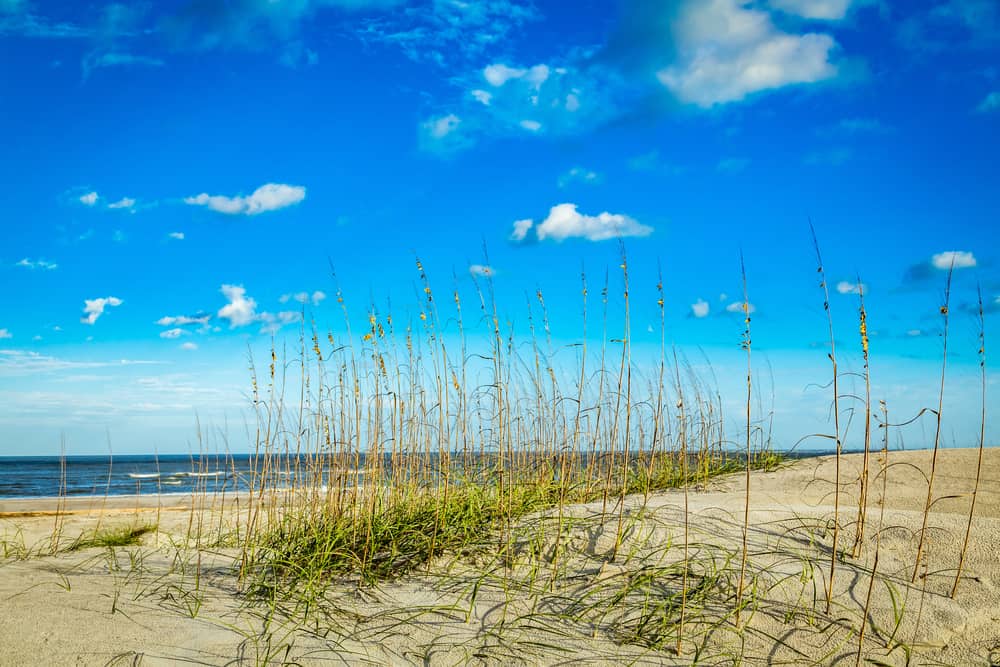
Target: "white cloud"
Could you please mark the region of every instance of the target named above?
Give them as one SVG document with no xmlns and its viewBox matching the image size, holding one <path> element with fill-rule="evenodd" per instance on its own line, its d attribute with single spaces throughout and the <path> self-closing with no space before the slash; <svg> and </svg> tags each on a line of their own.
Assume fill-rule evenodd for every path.
<svg viewBox="0 0 1000 667">
<path fill-rule="evenodd" d="M 39 341 L 43 340 L 43 337 L 40 335 L 36 335 L 32 337 L 32 341 Z"/>
<path fill-rule="evenodd" d="M 430 119 L 425 125 L 430 135 L 436 139 L 441 139 L 457 130 L 462 120 L 454 114 L 448 114 L 448 115 Z"/>
<path fill-rule="evenodd" d="M 83 195 L 78 198 L 80 202 L 87 206 L 93 206 L 98 202 L 99 196 L 97 192 L 93 191 Z"/>
<path fill-rule="evenodd" d="M 529 219 L 524 219 L 522 220 L 518 220 L 513 223 L 513 229 L 509 237 L 510 241 L 520 242 L 524 240 L 534 224 L 533 220 Z"/>
<path fill-rule="evenodd" d="M 947 270 L 953 267 L 956 269 L 971 268 L 977 266 L 977 261 L 972 252 L 964 251 L 946 251 L 932 255 L 931 262 L 936 269 Z"/>
<path fill-rule="evenodd" d="M 733 313 L 740 313 L 744 312 L 744 302 L 732 302 L 726 306 L 726 311 Z M 748 304 L 748 313 L 751 314 L 755 312 L 756 310 L 755 306 L 752 303 Z"/>
<path fill-rule="evenodd" d="M 837 292 L 841 294 L 862 294 L 862 292 L 867 292 L 867 287 L 864 283 L 856 282 L 840 281 L 836 286 Z"/>
<path fill-rule="evenodd" d="M 602 179 L 601 175 L 594 171 L 577 166 L 572 168 L 559 177 L 558 185 L 561 189 L 575 182 L 594 185 L 601 183 Z"/>
<path fill-rule="evenodd" d="M 182 232 L 171 232 L 167 235 L 170 240 L 184 240 L 186 235 Z"/>
<path fill-rule="evenodd" d="M 201 314 L 194 316 L 165 316 L 156 321 L 156 324 L 162 326 L 181 326 L 195 324 L 207 325 L 211 317 L 209 314 Z"/>
<path fill-rule="evenodd" d="M 191 333 L 181 328 L 174 328 L 162 332 L 158 335 L 162 338 L 167 339 L 176 339 L 184 335 Z"/>
<path fill-rule="evenodd" d="M 516 68 L 501 64 L 492 64 L 484 68 L 483 75 L 486 81 L 493 87 L 499 87 L 511 80 L 523 80 L 536 90 L 549 78 L 550 68 L 544 64 L 539 64 L 529 68 Z"/>
<path fill-rule="evenodd" d="M 327 296 L 324 292 L 318 290 L 311 293 L 304 291 L 292 294 L 282 294 L 279 298 L 279 302 L 283 304 L 293 300 L 304 305 L 311 302 L 314 306 L 325 300 Z"/>
<path fill-rule="evenodd" d="M 432 152 L 447 153 L 463 149 L 469 146 L 472 142 L 463 131 L 462 119 L 452 112 L 451 114 L 430 118 L 421 124 L 420 129 L 419 141 L 421 148 Z"/>
<path fill-rule="evenodd" d="M 599 124 L 619 113 L 619 98 L 630 90 L 612 69 L 589 65 L 583 67 L 569 63 L 564 65 L 537 64 L 530 67 L 514 67 L 503 64 L 493 64 L 483 69 L 483 78 L 490 87 L 488 100 L 476 93 L 483 93 L 480 80 L 469 84 L 473 96 L 482 103 L 468 110 L 474 115 L 474 130 L 500 134 L 523 130 L 538 132 L 544 128 L 546 133 L 555 135 L 572 134 Z"/>
<path fill-rule="evenodd" d="M 198 349 L 198 344 L 191 342 L 185 342 L 179 347 L 184 350 L 189 350 L 189 351 Z"/>
<path fill-rule="evenodd" d="M 136 199 L 127 197 L 123 197 L 121 200 L 108 204 L 108 209 L 132 209 L 136 203 Z"/>
<path fill-rule="evenodd" d="M 535 233 L 539 241 L 549 239 L 560 241 L 570 238 L 581 238 L 593 241 L 599 241 L 625 237 L 641 237 L 649 235 L 654 230 L 650 227 L 639 223 L 634 219 L 626 215 L 603 212 L 595 216 L 586 215 L 578 212 L 576 204 L 564 203 L 552 207 L 547 218 L 535 227 Z M 515 241 L 523 240 L 528 231 L 532 228 L 531 221 L 516 221 L 514 225 L 514 232 L 511 237 Z"/>
<path fill-rule="evenodd" d="M 283 325 L 291 323 L 302 321 L 302 314 L 297 311 L 282 311 L 275 314 L 268 312 L 262 313 L 256 318 L 265 323 L 261 330 L 262 333 L 276 333 Z"/>
<path fill-rule="evenodd" d="M 36 260 L 32 260 L 28 258 L 23 258 L 23 259 L 15 263 L 15 266 L 30 269 L 53 270 L 58 268 L 58 263 L 50 262 L 40 259 Z"/>
<path fill-rule="evenodd" d="M 121 305 L 123 301 L 117 297 L 109 296 L 109 297 L 90 299 L 85 300 L 84 317 L 81 318 L 81 322 L 92 326 L 96 321 L 104 312 L 106 307 L 116 307 Z"/>
<path fill-rule="evenodd" d="M 479 89 L 471 90 L 471 94 L 477 101 L 486 106 L 489 106 L 491 103 L 493 95 L 489 92 L 484 90 Z"/>
<path fill-rule="evenodd" d="M 984 113 L 991 112 L 1000 109 L 1000 91 L 995 91 L 989 93 L 976 108 L 977 112 Z"/>
<path fill-rule="evenodd" d="M 256 311 L 257 304 L 254 299 L 246 296 L 245 287 L 225 284 L 220 290 L 229 302 L 218 311 L 217 316 L 230 321 L 230 329 L 246 325 L 258 319 Z"/>
<path fill-rule="evenodd" d="M 470 275 L 480 277 L 492 277 L 495 275 L 495 271 L 491 266 L 478 264 L 473 264 L 469 266 L 469 271 Z"/>
<path fill-rule="evenodd" d="M 692 315 L 697 318 L 705 318 L 709 313 L 710 307 L 708 303 L 702 299 L 700 297 L 695 303 L 691 305 Z"/>
<path fill-rule="evenodd" d="M 8 339 L 13 338 L 13 334 L 6 328 L 0 328 L 0 339 Z"/>
<path fill-rule="evenodd" d="M 219 195 L 209 195 L 205 193 L 183 199 L 186 204 L 204 206 L 214 211 L 230 215 L 253 215 L 285 208 L 300 203 L 306 197 L 306 187 L 283 184 L 269 183 L 258 187 L 251 195 L 230 197 Z"/>
<path fill-rule="evenodd" d="M 852 0 L 769 0 L 771 6 L 782 11 L 809 19 L 832 20 L 840 20 L 845 18 L 852 4 Z"/>
<path fill-rule="evenodd" d="M 832 78 L 837 74 L 837 69 L 829 60 L 837 44 L 829 35 L 813 33 L 795 35 L 779 31 L 766 11 L 752 8 L 741 0 L 686 0 L 672 26 L 673 39 L 678 55 L 676 63 L 657 72 L 660 82 L 682 101 L 706 108 L 740 100 L 754 93 L 781 88 L 788 85 L 812 83 Z"/>
</svg>

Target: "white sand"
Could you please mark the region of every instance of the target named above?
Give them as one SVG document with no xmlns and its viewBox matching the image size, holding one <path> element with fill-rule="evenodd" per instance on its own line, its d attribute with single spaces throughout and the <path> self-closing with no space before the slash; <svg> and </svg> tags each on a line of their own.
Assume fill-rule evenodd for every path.
<svg viewBox="0 0 1000 667">
<path fill-rule="evenodd" d="M 728 615 L 733 602 L 722 583 L 688 609 L 683 656 L 678 657 L 666 646 L 648 647 L 636 642 L 636 634 L 656 638 L 657 603 L 675 582 L 668 577 L 683 556 L 683 493 L 653 495 L 643 511 L 641 498 L 628 499 L 623 547 L 614 563 L 606 562 L 615 542 L 617 514 L 601 520 L 599 504 L 569 508 L 557 583 L 549 589 L 551 568 L 528 569 L 534 548 L 551 558 L 556 519 L 543 515 L 524 522 L 522 535 L 538 536 L 529 526 L 546 525 L 544 537 L 513 544 L 514 570 L 487 556 L 442 558 L 429 569 L 372 590 L 334 583 L 322 608 L 310 610 L 306 623 L 294 622 L 295 610 L 286 607 L 273 612 L 238 595 L 233 567 L 239 551 L 226 545 L 195 550 L 180 545 L 190 531 L 213 535 L 247 502 L 230 496 L 228 508 L 191 513 L 187 497 L 144 499 L 124 498 L 76 500 L 65 517 L 51 516 L 55 500 L 0 501 L 0 535 L 10 556 L 0 561 L 0 665 L 133 665 L 336 664 L 689 664 L 698 645 L 704 664 L 731 664 L 740 653 L 744 664 L 855 664 L 862 611 L 868 592 L 882 484 L 873 478 L 866 536 L 861 557 L 838 562 L 830 615 L 825 613 L 833 507 L 833 458 L 801 460 L 777 472 L 753 474 L 748 595 L 755 607 L 744 612 L 739 633 Z M 865 658 L 892 665 L 915 664 L 990 665 L 1000 661 L 1000 450 L 988 450 L 964 576 L 955 600 L 949 597 L 968 512 L 977 452 L 945 449 L 940 454 L 925 562 L 915 585 L 910 582 L 931 452 L 892 452 L 877 576 L 866 626 Z M 737 474 L 690 493 L 690 589 L 702 581 L 706 562 L 713 560 L 732 583 L 738 575 L 743 508 L 743 477 Z M 46 550 L 57 518 L 62 521 L 62 543 L 97 525 L 156 522 L 160 530 L 143 537 L 143 547 L 92 550 L 16 559 L 21 546 Z M 849 551 L 853 543 L 859 454 L 843 460 L 840 547 Z M 628 588 L 652 593 L 633 593 L 627 610 L 607 611 L 606 598 Z"/>
</svg>

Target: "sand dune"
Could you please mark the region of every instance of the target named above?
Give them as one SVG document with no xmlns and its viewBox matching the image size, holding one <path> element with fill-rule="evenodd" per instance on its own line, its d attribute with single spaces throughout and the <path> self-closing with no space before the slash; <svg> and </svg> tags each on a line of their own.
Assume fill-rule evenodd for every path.
<svg viewBox="0 0 1000 667">
<path fill-rule="evenodd" d="M 602 516 L 600 503 L 568 507 L 558 545 L 566 550 L 552 568 L 559 518 L 548 512 L 522 520 L 509 551 L 450 555 L 399 580 L 361 589 L 351 582 L 330 582 L 323 603 L 306 610 L 289 602 L 270 607 L 240 589 L 234 567 L 239 557 L 234 518 L 245 509 L 246 497 L 196 499 L 196 512 L 186 497 L 74 499 L 58 517 L 55 500 L 0 501 L 0 534 L 7 557 L 0 561 L 0 584 L 4 621 L 0 626 L 0 665 L 348 664 L 689 664 L 697 657 L 700 664 L 854 664 L 875 555 L 875 537 L 881 520 L 879 559 L 865 626 L 864 664 L 992 665 L 1000 660 L 1000 450 L 988 450 L 965 571 L 955 600 L 949 596 L 964 535 L 977 454 L 973 449 L 941 451 L 925 559 L 915 584 L 910 583 L 931 452 L 890 452 L 885 502 L 875 458 L 865 537 L 859 557 L 839 559 L 829 614 L 825 594 L 832 540 L 834 462 L 831 456 L 797 461 L 777 471 L 752 474 L 748 603 L 737 629 L 732 612 L 742 533 L 744 478 L 737 474 L 690 491 L 688 557 L 684 568 L 682 491 L 628 498 L 625 543 L 611 563 L 617 516 Z M 159 529 L 142 536 L 142 546 L 87 549 L 47 556 L 57 519 L 61 524 L 61 545 L 99 524 L 156 523 Z M 840 547 L 849 553 L 854 542 L 859 454 L 843 458 Z M 688 588 L 682 655 L 675 655 L 675 635 L 667 631 L 685 575 Z M 197 550 L 190 536 L 208 536 Z"/>
</svg>

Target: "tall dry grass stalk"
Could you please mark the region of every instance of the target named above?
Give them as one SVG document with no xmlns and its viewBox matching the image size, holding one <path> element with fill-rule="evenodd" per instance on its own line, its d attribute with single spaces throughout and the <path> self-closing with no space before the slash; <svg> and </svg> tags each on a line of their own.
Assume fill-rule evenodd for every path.
<svg viewBox="0 0 1000 667">
<path fill-rule="evenodd" d="M 865 386 L 864 452 L 860 480 L 860 490 L 858 504 L 857 528 L 853 556 L 857 559 L 861 554 L 864 538 L 867 516 L 869 484 L 869 464 L 871 441 L 871 427 L 872 405 L 867 312 L 864 301 L 864 284 L 858 275 L 857 284 L 859 303 L 859 332 L 861 341 L 863 357 L 863 371 Z"/>
<path fill-rule="evenodd" d="M 740 258 L 743 299 L 742 308 L 744 315 L 744 328 L 742 346 L 746 354 L 747 369 L 746 382 L 745 445 L 745 484 L 744 513 L 742 531 L 740 575 L 737 590 L 735 623 L 739 627 L 743 601 L 748 555 L 749 516 L 751 503 L 751 494 L 752 430 L 751 412 L 752 408 L 752 368 L 751 353 L 752 349 L 751 332 L 751 314 L 744 258 L 741 252 Z"/>
<path fill-rule="evenodd" d="M 841 479 L 841 462 L 842 446 L 840 425 L 839 386 L 839 375 L 836 352 L 836 342 L 827 281 L 825 271 L 815 231 L 810 222 L 810 229 L 817 261 L 817 272 L 820 276 L 820 287 L 823 293 L 824 301 L 823 305 L 827 320 L 829 332 L 830 350 L 828 357 L 832 366 L 832 401 L 834 428 L 834 434 L 828 437 L 835 441 L 835 462 L 833 536 L 830 560 L 830 568 L 826 594 L 826 613 L 830 613 L 838 552 L 840 524 L 839 526 Z"/>
<path fill-rule="evenodd" d="M 942 346 L 942 362 L 937 410 L 935 411 L 936 423 L 932 457 L 922 521 L 911 579 L 911 583 L 916 581 L 922 561 L 926 540 L 927 526 L 931 507 L 933 503 L 933 489 L 936 471 L 942 424 L 942 417 L 948 350 L 948 331 L 951 285 L 954 269 L 954 259 L 947 275 L 944 297 L 944 302 L 939 311 L 943 319 Z"/>
<path fill-rule="evenodd" d="M 960 554 L 953 585 L 950 594 L 952 598 L 956 596 L 964 565 L 971 534 L 976 502 L 980 487 L 985 439 L 987 382 L 986 365 L 984 308 L 981 287 L 977 285 L 977 295 L 978 307 L 977 312 L 979 329 L 978 333 L 979 347 L 978 351 L 981 383 L 981 413 L 978 454 L 975 479 L 970 504 L 968 521 Z"/>
</svg>

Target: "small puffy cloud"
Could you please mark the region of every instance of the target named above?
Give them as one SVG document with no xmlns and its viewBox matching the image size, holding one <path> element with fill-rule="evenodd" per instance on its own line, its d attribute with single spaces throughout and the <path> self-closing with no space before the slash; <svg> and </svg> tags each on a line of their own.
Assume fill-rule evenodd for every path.
<svg viewBox="0 0 1000 667">
<path fill-rule="evenodd" d="M 425 126 L 430 136 L 436 139 L 441 139 L 454 132 L 458 129 L 461 123 L 461 119 L 456 114 L 450 114 L 428 120 Z"/>
<path fill-rule="evenodd" d="M 466 148 L 471 145 L 471 141 L 464 131 L 462 119 L 454 113 L 430 118 L 420 124 L 419 145 L 423 150 L 444 154 L 457 151 Z"/>
<path fill-rule="evenodd" d="M 168 239 L 173 240 L 184 240 L 186 235 L 182 232 L 170 232 L 167 236 Z"/>
<path fill-rule="evenodd" d="M 721 159 L 716 165 L 716 171 L 720 173 L 738 173 L 743 171 L 749 165 L 750 160 L 746 158 L 732 157 Z"/>
<path fill-rule="evenodd" d="M 0 339 L 9 339 L 13 338 L 13 334 L 6 328 L 0 328 Z"/>
<path fill-rule="evenodd" d="M 504 64 L 491 64 L 483 69 L 483 77 L 492 87 L 500 87 L 512 80 L 521 80 L 531 88 L 537 91 L 549 78 L 551 70 L 548 65 L 540 64 L 527 68 L 517 68 L 508 66 Z"/>
<path fill-rule="evenodd" d="M 292 294 L 284 294 L 279 297 L 279 302 L 284 304 L 292 300 L 304 305 L 311 302 L 315 306 L 325 300 L 327 296 L 324 292 L 318 290 L 311 293 L 304 291 Z"/>
<path fill-rule="evenodd" d="M 98 202 L 99 196 L 97 192 L 93 191 L 80 196 L 79 195 L 78 199 L 81 203 L 87 206 L 94 206 Z"/>
<path fill-rule="evenodd" d="M 932 267 L 942 270 L 947 270 L 953 267 L 956 269 L 971 268 L 977 266 L 977 261 L 972 252 L 964 251 L 945 251 L 932 256 L 931 261 Z"/>
<path fill-rule="evenodd" d="M 136 199 L 127 197 L 123 197 L 123 198 L 115 202 L 107 204 L 109 209 L 125 209 L 130 210 L 134 207 L 136 203 Z"/>
<path fill-rule="evenodd" d="M 495 271 L 491 266 L 478 264 L 473 264 L 469 266 L 469 274 L 475 277 L 492 277 L 495 275 Z"/>
<path fill-rule="evenodd" d="M 217 314 L 219 318 L 228 320 L 231 328 L 244 326 L 256 320 L 258 316 L 256 311 L 257 303 L 253 298 L 247 297 L 245 287 L 226 284 L 219 289 L 229 302 L 219 310 Z"/>
<path fill-rule="evenodd" d="M 858 282 L 840 281 L 836 286 L 837 292 L 841 294 L 854 294 L 859 295 L 867 291 L 867 286 L 863 283 Z"/>
<path fill-rule="evenodd" d="M 182 326 L 194 324 L 207 325 L 211 317 L 209 314 L 200 314 L 193 316 L 165 316 L 156 321 L 156 324 L 162 326 Z"/>
<path fill-rule="evenodd" d="M 498 87 L 504 85 L 509 79 L 519 78 L 525 74 L 526 70 L 522 68 L 513 68 L 503 64 L 492 64 L 484 68 L 483 75 L 486 80 L 491 86 Z"/>
<path fill-rule="evenodd" d="M 671 27 L 677 57 L 674 63 L 658 72 L 659 81 L 680 100 L 705 108 L 743 100 L 749 95 L 790 85 L 816 83 L 836 76 L 838 68 L 829 60 L 837 45 L 830 35 L 814 33 L 798 35 L 784 32 L 778 29 L 767 12 L 740 0 L 687 0 L 682 5 Z M 804 5 L 808 3 L 789 0 L 788 5 Z"/>
<path fill-rule="evenodd" d="M 691 304 L 691 309 L 693 317 L 698 318 L 703 318 L 709 315 L 710 308 L 709 303 L 700 298 L 693 304 Z"/>
<path fill-rule="evenodd" d="M 165 330 L 159 334 L 160 337 L 166 339 L 176 339 L 182 336 L 191 333 L 186 330 L 179 328 L 172 328 L 174 329 Z"/>
<path fill-rule="evenodd" d="M 283 184 L 269 183 L 258 187 L 251 195 L 230 197 L 219 195 L 209 195 L 205 193 L 183 199 L 185 204 L 203 206 L 217 212 L 229 215 L 255 215 L 288 207 L 299 203 L 304 200 L 306 193 L 306 187 Z"/>
<path fill-rule="evenodd" d="M 1000 108 L 1000 91 L 995 91 L 989 93 L 976 108 L 977 111 L 981 113 L 986 113 L 996 111 Z"/>
<path fill-rule="evenodd" d="M 85 300 L 84 316 L 80 320 L 83 324 L 93 325 L 104 312 L 107 307 L 116 307 L 121 305 L 123 301 L 117 297 L 109 296 L 109 297 L 90 299 Z"/>
<path fill-rule="evenodd" d="M 524 241 L 534 224 L 533 220 L 529 219 L 522 219 L 514 222 L 512 226 L 512 231 L 509 237 L 510 240 L 516 242 L 520 242 Z"/>
<path fill-rule="evenodd" d="M 290 323 L 298 322 L 302 320 L 302 314 L 297 311 L 282 311 L 277 313 L 263 312 L 256 318 L 260 321 L 264 323 L 261 329 L 261 333 L 275 333 L 283 326 Z"/>
<path fill-rule="evenodd" d="M 562 188 L 574 183 L 580 183 L 594 185 L 601 183 L 603 179 L 597 172 L 577 166 L 575 166 L 559 177 L 558 186 Z"/>
<path fill-rule="evenodd" d="M 726 307 L 726 311 L 732 313 L 740 313 L 744 312 L 744 302 L 731 302 Z M 756 310 L 755 306 L 751 302 L 747 306 L 747 314 L 753 314 Z"/>
<path fill-rule="evenodd" d="M 634 102 L 635 91 L 618 70 L 574 52 L 559 61 L 522 66 L 501 62 L 490 64 L 470 78 L 460 76 L 456 80 L 466 91 L 461 100 L 459 109 L 449 115 L 430 119 L 422 127 L 422 146 L 433 149 L 435 143 L 443 143 L 446 149 L 464 148 L 481 137 L 522 136 L 527 132 L 539 136 L 566 136 L 588 131 L 621 114 L 623 106 Z M 453 130 L 444 137 L 434 138 L 434 124 L 450 117 L 461 117 L 460 133 Z"/>
<path fill-rule="evenodd" d="M 41 259 L 36 260 L 32 260 L 28 258 L 24 258 L 14 264 L 16 265 L 14 266 L 23 268 L 45 270 L 53 270 L 58 268 L 58 264 Z"/>
<path fill-rule="evenodd" d="M 641 224 L 627 215 L 604 212 L 594 216 L 582 214 L 577 210 L 577 204 L 563 203 L 552 207 L 548 215 L 542 222 L 535 226 L 532 220 L 520 220 L 514 223 L 514 229 L 510 238 L 514 241 L 524 241 L 529 231 L 533 229 L 537 240 L 542 241 L 549 239 L 561 241 L 571 238 L 580 238 L 592 241 L 600 241 L 624 237 L 643 237 L 651 234 L 654 228 Z"/>
<path fill-rule="evenodd" d="M 926 282 L 934 278 L 937 271 L 946 271 L 952 268 L 957 269 L 973 268 L 977 265 L 977 261 L 973 253 L 969 251 L 958 251 L 952 250 L 934 254 L 930 259 L 911 265 L 904 274 L 904 283 L 917 284 Z"/>
<path fill-rule="evenodd" d="M 198 349 L 198 344 L 191 342 L 184 342 L 180 347 L 181 349 L 191 351 Z"/>
</svg>

